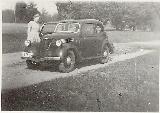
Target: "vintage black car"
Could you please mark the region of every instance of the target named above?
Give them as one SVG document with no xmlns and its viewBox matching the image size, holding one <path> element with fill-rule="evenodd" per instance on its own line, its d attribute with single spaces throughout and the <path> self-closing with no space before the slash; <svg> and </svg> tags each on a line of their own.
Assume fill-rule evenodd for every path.
<svg viewBox="0 0 160 113">
<path fill-rule="evenodd" d="M 38 44 L 30 43 L 30 41 L 26 40 L 25 43 L 26 46 L 22 56 L 22 58 L 26 59 L 26 61 L 28 68 L 32 68 L 36 66 L 42 66 L 42 64 L 52 64 L 56 62 L 56 64 L 58 64 L 59 71 L 64 72 L 69 72 L 73 70 L 78 62 L 85 60 L 94 59 L 99 59 L 101 63 L 105 63 L 108 62 L 109 57 L 109 53 L 113 53 L 113 45 L 108 41 L 108 37 L 104 31 L 104 29 L 103 25 L 100 21 L 93 19 L 85 19 L 83 20 L 68 20 L 60 21 L 56 26 L 53 33 L 50 32 L 45 34 L 46 35 L 41 35 L 41 42 Z M 46 27 L 44 26 L 43 30 Z"/>
</svg>

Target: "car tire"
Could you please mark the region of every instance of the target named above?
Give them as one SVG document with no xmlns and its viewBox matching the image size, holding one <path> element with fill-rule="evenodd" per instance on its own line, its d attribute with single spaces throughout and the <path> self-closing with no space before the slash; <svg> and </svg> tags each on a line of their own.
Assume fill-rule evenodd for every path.
<svg viewBox="0 0 160 113">
<path fill-rule="evenodd" d="M 110 55 L 111 54 L 113 54 L 115 49 L 113 43 L 108 43 L 108 47 Z"/>
<path fill-rule="evenodd" d="M 74 52 L 70 50 L 67 52 L 67 54 L 61 62 L 60 61 L 59 67 L 59 71 L 65 73 L 67 73 L 73 71 L 75 67 L 76 62 L 76 58 Z"/>
<path fill-rule="evenodd" d="M 39 66 L 37 65 L 39 64 L 35 64 L 33 61 L 29 60 L 26 60 L 26 62 L 28 69 L 34 69 Z"/>
<path fill-rule="evenodd" d="M 102 53 L 101 51 L 102 57 L 100 59 L 100 63 L 102 63 L 103 64 L 108 62 L 109 58 L 109 49 L 107 45 L 108 44 L 105 44 L 102 49 Z"/>
</svg>

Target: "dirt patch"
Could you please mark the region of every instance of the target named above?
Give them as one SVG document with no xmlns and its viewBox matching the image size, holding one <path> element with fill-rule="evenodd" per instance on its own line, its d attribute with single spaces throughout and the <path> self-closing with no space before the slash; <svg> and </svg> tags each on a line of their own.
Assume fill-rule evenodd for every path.
<svg viewBox="0 0 160 113">
<path fill-rule="evenodd" d="M 18 34 L 14 33 L 16 34 L 2 34 L 2 51 L 3 55 L 5 53 L 12 53 L 16 52 L 23 51 L 25 46 L 24 47 L 24 42 L 27 38 L 27 34 L 17 33 Z"/>
</svg>

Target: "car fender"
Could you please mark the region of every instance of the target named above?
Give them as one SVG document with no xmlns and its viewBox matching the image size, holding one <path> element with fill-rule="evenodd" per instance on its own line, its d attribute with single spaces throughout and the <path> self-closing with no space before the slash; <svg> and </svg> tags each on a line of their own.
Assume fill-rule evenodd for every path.
<svg viewBox="0 0 160 113">
<path fill-rule="evenodd" d="M 79 53 L 78 52 L 78 48 L 77 50 L 76 46 L 73 46 L 75 45 L 68 43 L 66 43 L 62 45 L 61 50 L 62 54 L 61 57 L 62 61 L 67 54 L 69 50 L 72 50 L 74 53 L 76 57 L 76 61 L 79 61 L 81 58 Z"/>
<path fill-rule="evenodd" d="M 107 44 L 109 51 L 110 54 L 114 53 L 114 47 L 112 42 L 111 44 L 108 40 L 104 40 L 102 44 L 102 48 L 101 51 L 106 43 Z"/>
<path fill-rule="evenodd" d="M 108 42 L 109 44 L 108 40 L 104 40 L 102 44 L 101 51 L 106 43 L 108 47 Z"/>
</svg>

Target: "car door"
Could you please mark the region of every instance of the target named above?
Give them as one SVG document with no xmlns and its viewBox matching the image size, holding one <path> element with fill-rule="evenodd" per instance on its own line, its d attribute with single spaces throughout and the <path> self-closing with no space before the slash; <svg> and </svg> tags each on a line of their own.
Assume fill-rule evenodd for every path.
<svg viewBox="0 0 160 113">
<path fill-rule="evenodd" d="M 80 41 L 81 41 L 80 47 L 81 45 L 81 56 L 84 58 L 88 58 L 97 56 L 97 44 L 96 46 L 97 42 L 97 36 L 95 32 L 95 24 L 93 23 L 85 23 L 82 27 L 82 36 Z"/>
<path fill-rule="evenodd" d="M 95 32 L 96 36 L 96 41 L 97 49 L 96 53 L 97 51 L 97 56 L 100 56 L 101 54 L 102 45 L 105 39 L 106 39 L 106 35 L 104 31 L 103 25 L 101 24 L 96 24 L 96 29 L 95 27 L 96 34 Z"/>
</svg>

